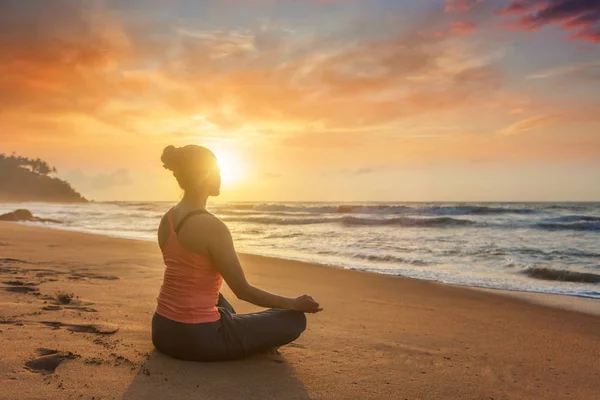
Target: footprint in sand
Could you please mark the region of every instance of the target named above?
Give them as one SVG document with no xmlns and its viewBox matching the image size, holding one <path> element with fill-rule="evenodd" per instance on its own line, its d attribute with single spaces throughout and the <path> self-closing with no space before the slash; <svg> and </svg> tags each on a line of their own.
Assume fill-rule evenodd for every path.
<svg viewBox="0 0 600 400">
<path fill-rule="evenodd" d="M 25 363 L 25 368 L 31 372 L 42 373 L 53 373 L 61 362 L 66 359 L 73 359 L 79 357 L 71 352 L 61 352 L 60 351 L 41 348 L 37 350 L 38 355 L 39 356 Z"/>
<path fill-rule="evenodd" d="M 119 327 L 115 325 L 109 324 L 91 324 L 85 325 L 73 324 L 69 324 L 56 321 L 40 321 L 43 325 L 49 326 L 55 329 L 65 328 L 70 331 L 75 332 L 91 333 L 102 334 L 112 334 L 118 331 Z"/>
<path fill-rule="evenodd" d="M 19 280 L 11 280 L 9 281 L 3 281 L 2 283 L 9 286 L 2 287 L 2 289 L 8 292 L 19 293 L 31 293 L 35 295 L 39 295 L 39 289 L 34 286 L 39 286 L 39 282 L 26 282 Z"/>
<path fill-rule="evenodd" d="M 18 280 L 14 280 L 12 281 L 4 281 L 3 283 L 10 286 L 4 287 L 2 288 L 6 291 L 16 293 L 27 293 L 39 296 L 40 300 L 50 301 L 54 304 L 42 307 L 42 310 L 49 311 L 56 311 L 61 310 L 64 305 L 64 309 L 82 312 L 97 312 L 97 310 L 88 306 L 94 304 L 90 302 L 84 302 L 74 298 L 73 294 L 60 293 L 54 297 L 50 296 L 42 296 L 36 286 L 40 284 L 36 282 L 26 282 Z"/>
<path fill-rule="evenodd" d="M 9 286 L 3 288 L 5 291 L 19 293 L 26 293 L 39 294 L 39 289 L 35 287 L 38 286 L 40 282 L 26 282 L 22 280 L 11 280 L 9 281 L 3 281 L 2 283 Z"/>
<path fill-rule="evenodd" d="M 27 263 L 26 261 L 12 258 L 0 258 L 0 262 L 3 263 Z"/>
<path fill-rule="evenodd" d="M 7 285 L 14 286 L 37 286 L 40 284 L 37 282 L 25 282 L 21 280 L 14 280 L 10 281 L 4 281 L 3 283 Z M 21 279 L 25 279 L 27 278 L 23 278 Z"/>
<path fill-rule="evenodd" d="M 115 276 L 112 276 L 100 275 L 89 272 L 73 272 L 69 277 L 69 279 L 78 280 L 87 278 L 90 279 L 111 280 L 118 280 L 119 278 Z"/>
<path fill-rule="evenodd" d="M 64 305 L 69 304 L 74 304 L 76 300 L 74 298 L 74 294 L 64 293 L 58 293 L 55 299 L 56 303 Z"/>
<path fill-rule="evenodd" d="M 41 310 L 50 311 L 57 311 L 63 309 L 60 306 L 56 305 L 49 305 L 41 308 L 43 309 Z"/>
<path fill-rule="evenodd" d="M 58 308 L 50 306 L 49 310 L 59 310 L 61 305 L 66 309 L 70 309 L 79 311 L 92 312 L 97 312 L 97 310 L 86 306 L 89 306 L 95 304 L 91 302 L 85 302 L 81 300 L 72 293 L 63 293 L 61 292 L 54 296 L 50 296 L 46 295 L 40 297 L 41 300 L 48 301 L 54 306 L 59 306 Z"/>
<path fill-rule="evenodd" d="M 41 308 L 43 309 L 41 310 L 48 311 L 58 311 L 63 309 L 76 311 L 79 312 L 99 312 L 95 309 L 90 307 L 80 306 L 66 306 L 62 307 L 59 305 L 49 305 Z"/>
<path fill-rule="evenodd" d="M 90 307 L 69 306 L 65 306 L 64 308 L 58 305 L 49 305 L 41 308 L 43 309 L 41 310 L 48 311 L 58 311 L 63 309 L 67 310 L 71 310 L 79 312 L 99 312 L 95 309 Z"/>
<path fill-rule="evenodd" d="M 95 309 L 90 307 L 80 306 L 65 306 L 64 308 L 68 310 L 72 310 L 80 312 L 99 312 Z"/>
<path fill-rule="evenodd" d="M 9 274 L 19 274 L 20 272 L 14 268 L 10 267 L 0 267 L 0 273 Z"/>
<path fill-rule="evenodd" d="M 50 270 L 36 269 L 32 269 L 31 272 L 36 272 L 35 276 L 39 278 L 53 277 L 55 276 L 64 275 L 64 273 L 59 271 Z"/>
<path fill-rule="evenodd" d="M 63 328 L 65 328 L 71 332 L 94 333 L 96 334 L 107 335 L 116 333 L 119 329 L 118 325 L 108 324 L 70 324 L 57 321 L 29 321 L 9 319 L 0 318 L 0 325 L 13 325 L 22 326 L 26 323 L 39 323 L 57 330 Z M 20 316 L 28 315 L 26 313 Z"/>
</svg>

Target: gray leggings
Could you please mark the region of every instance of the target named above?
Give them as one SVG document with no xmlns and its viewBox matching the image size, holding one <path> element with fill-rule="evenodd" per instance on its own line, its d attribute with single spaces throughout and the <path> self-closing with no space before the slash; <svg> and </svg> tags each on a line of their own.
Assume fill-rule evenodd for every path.
<svg viewBox="0 0 600 400">
<path fill-rule="evenodd" d="M 191 324 L 176 322 L 155 313 L 152 322 L 152 341 L 157 350 L 178 359 L 194 361 L 224 361 L 242 358 L 275 347 L 287 344 L 298 338 L 306 327 L 306 318 L 304 313 L 290 310 L 273 309 L 251 314 L 236 314 L 232 306 L 220 293 L 217 305 L 221 318 L 214 322 Z"/>
</svg>

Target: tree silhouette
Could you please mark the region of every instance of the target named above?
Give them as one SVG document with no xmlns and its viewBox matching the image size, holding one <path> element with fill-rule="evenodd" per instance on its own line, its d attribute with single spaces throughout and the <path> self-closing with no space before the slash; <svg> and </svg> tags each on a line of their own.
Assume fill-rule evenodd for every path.
<svg viewBox="0 0 600 400">
<path fill-rule="evenodd" d="M 19 156 L 14 153 L 9 156 L 0 153 L 0 201 L 39 201 L 62 202 L 83 202 L 87 201 L 66 182 L 50 175 L 58 172 L 55 168 L 39 158 L 33 159 Z"/>
<path fill-rule="evenodd" d="M 5 156 L 4 154 L 0 154 L 0 166 L 12 168 L 24 168 L 28 169 L 33 172 L 40 175 L 46 175 L 57 172 L 56 168 L 49 165 L 44 161 L 38 158 L 36 159 L 31 159 L 19 156 L 13 153 L 11 156 Z"/>
</svg>

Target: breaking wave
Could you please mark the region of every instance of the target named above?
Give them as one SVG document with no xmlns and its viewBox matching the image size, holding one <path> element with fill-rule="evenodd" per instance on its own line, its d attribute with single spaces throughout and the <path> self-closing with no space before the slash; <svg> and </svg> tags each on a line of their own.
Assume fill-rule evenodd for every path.
<svg viewBox="0 0 600 400">
<path fill-rule="evenodd" d="M 546 230 L 565 230 L 588 231 L 600 231 L 600 221 L 588 222 L 584 221 L 582 222 L 560 223 L 541 222 L 536 224 L 536 227 Z"/>
<path fill-rule="evenodd" d="M 289 218 L 269 217 L 264 216 L 260 217 L 222 217 L 225 222 L 246 222 L 270 225 L 305 225 L 335 223 L 340 223 L 350 226 L 366 225 L 371 226 L 386 226 L 425 227 L 464 226 L 476 224 L 474 221 L 459 219 L 448 217 L 422 218 L 399 217 L 395 218 L 367 218 L 351 216 L 337 217 L 301 218 L 287 217 Z"/>
<path fill-rule="evenodd" d="M 430 264 L 422 260 L 408 259 L 392 255 L 386 255 L 364 254 L 360 253 L 358 254 L 354 254 L 352 257 L 359 259 L 377 262 L 390 262 L 395 263 L 408 264 L 418 266 L 425 266 Z"/>
<path fill-rule="evenodd" d="M 598 274 L 578 272 L 558 269 L 553 269 L 545 267 L 530 267 L 521 272 L 530 277 L 538 279 L 554 281 L 562 281 L 584 283 L 600 283 L 600 275 Z"/>
<path fill-rule="evenodd" d="M 389 204 L 385 205 L 363 204 L 316 205 L 269 204 L 259 204 L 255 205 L 245 204 L 231 204 L 217 206 L 218 212 L 226 213 L 228 211 L 251 211 L 267 213 L 279 212 L 288 213 L 339 214 L 405 214 L 428 215 L 491 215 L 514 214 L 531 214 L 540 213 L 539 209 L 510 206 L 504 207 L 476 205 L 430 205 L 426 206 L 418 205 L 399 205 Z"/>
</svg>

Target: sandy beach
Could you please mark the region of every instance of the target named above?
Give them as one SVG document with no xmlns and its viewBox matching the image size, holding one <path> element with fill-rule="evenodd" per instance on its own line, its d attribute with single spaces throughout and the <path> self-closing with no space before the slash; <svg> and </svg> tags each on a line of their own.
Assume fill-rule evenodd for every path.
<svg viewBox="0 0 600 400">
<path fill-rule="evenodd" d="M 307 293 L 318 299 L 326 311 L 308 317 L 308 329 L 294 344 L 281 348 L 281 355 L 260 355 L 240 362 L 196 363 L 177 361 L 154 351 L 150 338 L 150 323 L 164 268 L 157 244 L 5 223 L 0 223 L 0 343 L 3 350 L 0 359 L 0 399 L 451 399 L 595 399 L 600 391 L 600 320 L 597 301 L 546 295 L 511 295 L 429 282 L 241 254 L 242 263 L 252 284 L 283 295 L 294 296 Z M 259 309 L 236 299 L 225 286 L 223 292 L 240 312 L 251 312 Z"/>
</svg>

